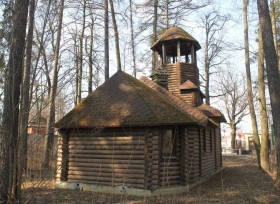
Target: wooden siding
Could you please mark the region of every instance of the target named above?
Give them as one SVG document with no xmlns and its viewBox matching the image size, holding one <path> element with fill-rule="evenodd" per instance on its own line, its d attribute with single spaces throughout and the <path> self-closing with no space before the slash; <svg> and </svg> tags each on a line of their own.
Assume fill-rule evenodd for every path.
<svg viewBox="0 0 280 204">
<path fill-rule="evenodd" d="M 179 87 L 182 84 L 188 80 L 192 81 L 193 83 L 199 87 L 199 72 L 197 67 L 196 64 L 180 63 L 177 63 L 173 64 L 167 64 L 163 65 L 166 70 L 167 70 L 168 74 L 168 90 L 172 93 L 178 96 L 183 100 L 189 104 L 193 106 L 195 106 L 198 100 L 198 104 L 201 100 L 201 98 L 198 92 L 198 90 L 191 90 L 186 93 L 187 92 L 182 92 Z"/>
<path fill-rule="evenodd" d="M 125 185 L 129 187 L 144 188 L 147 181 L 145 179 L 146 172 L 145 165 L 145 131 L 126 130 L 126 131 L 119 129 L 115 131 L 105 131 L 96 136 L 92 136 L 87 132 L 83 132 L 81 131 L 68 133 L 69 139 L 69 148 L 67 176 L 67 181 L 71 182 L 95 184 L 112 186 Z"/>
</svg>

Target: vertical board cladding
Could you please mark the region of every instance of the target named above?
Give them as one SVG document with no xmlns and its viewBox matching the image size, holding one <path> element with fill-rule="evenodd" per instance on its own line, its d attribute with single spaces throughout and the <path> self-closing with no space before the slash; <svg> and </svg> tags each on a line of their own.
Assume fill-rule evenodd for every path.
<svg viewBox="0 0 280 204">
<path fill-rule="evenodd" d="M 69 182 L 93 184 L 97 185 L 116 186 L 122 185 L 142 189 L 146 188 L 146 186 L 150 181 L 149 176 L 146 180 L 145 176 L 149 174 L 145 160 L 151 158 L 151 152 L 149 149 L 148 151 L 149 145 L 145 145 L 145 140 L 147 141 L 151 140 L 150 136 L 145 128 L 132 128 L 128 129 L 118 128 L 109 128 L 95 134 L 95 130 L 90 131 L 88 130 L 79 130 L 68 132 L 69 140 L 68 144 L 69 152 L 67 174 L 67 181 Z"/>
<path fill-rule="evenodd" d="M 205 136 L 204 135 L 203 139 L 207 140 L 203 142 L 206 144 L 206 148 L 203 151 L 201 159 L 202 173 L 202 177 L 207 175 L 216 170 L 216 159 L 218 159 L 214 156 L 216 156 L 215 148 L 216 149 L 214 146 L 216 145 L 215 138 L 215 129 L 213 128 L 208 127 L 204 132 Z"/>
<path fill-rule="evenodd" d="M 200 152 L 199 144 L 199 134 L 200 128 L 198 127 L 188 126 L 187 129 L 186 133 L 187 135 L 187 149 L 188 155 L 187 160 L 188 158 L 186 176 L 189 184 L 190 183 L 195 183 L 198 179 L 200 176 L 199 159 L 200 161 L 199 154 L 200 156 L 199 150 Z"/>
</svg>

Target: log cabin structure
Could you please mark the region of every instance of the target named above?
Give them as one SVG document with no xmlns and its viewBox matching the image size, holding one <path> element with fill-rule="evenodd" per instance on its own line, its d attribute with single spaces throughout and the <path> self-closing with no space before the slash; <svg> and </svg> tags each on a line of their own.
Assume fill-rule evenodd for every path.
<svg viewBox="0 0 280 204">
<path fill-rule="evenodd" d="M 220 170 L 222 166 L 220 123 L 226 120 L 220 111 L 203 103 L 204 96 L 199 87 L 199 75 L 196 60 L 196 51 L 200 49 L 200 45 L 190 34 L 178 27 L 172 27 L 166 31 L 152 47 L 151 49 L 157 53 L 159 61 L 150 79 L 143 77 L 138 80 L 123 72 L 119 71 L 87 97 L 54 125 L 59 128 L 58 167 L 56 182 L 58 188 L 73 188 L 139 195 L 153 195 L 186 191 L 188 187 L 206 177 Z"/>
</svg>

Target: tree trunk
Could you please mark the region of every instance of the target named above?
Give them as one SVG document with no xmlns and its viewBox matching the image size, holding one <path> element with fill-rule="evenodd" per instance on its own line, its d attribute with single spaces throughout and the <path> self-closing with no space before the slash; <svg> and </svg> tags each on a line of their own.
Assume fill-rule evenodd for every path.
<svg viewBox="0 0 280 204">
<path fill-rule="evenodd" d="M 44 152 L 44 158 L 42 166 L 44 168 L 49 168 L 50 164 L 50 158 L 52 154 L 53 149 L 54 133 L 53 125 L 55 121 L 55 99 L 57 92 L 58 77 L 59 65 L 59 56 L 60 48 L 61 34 L 63 17 L 64 5 L 64 0 L 61 0 L 59 10 L 60 12 L 59 17 L 57 38 L 55 51 L 54 56 L 54 70 L 52 83 L 50 95 L 49 112 L 49 116 L 47 121 L 46 134 Z"/>
<path fill-rule="evenodd" d="M 32 55 L 33 33 L 34 24 L 35 4 L 35 0 L 31 0 L 30 2 L 29 15 L 29 23 L 27 39 L 26 50 L 26 65 L 24 69 L 22 85 L 22 89 L 21 98 L 22 98 L 21 105 L 21 130 L 20 134 L 21 136 L 19 140 L 19 149 L 18 176 L 18 180 L 17 191 L 16 189 L 17 194 L 16 196 L 20 201 L 21 199 L 21 188 L 23 169 L 27 170 L 27 132 L 29 113 L 30 102 L 29 99 L 30 79 L 30 75 L 32 63 Z"/>
<path fill-rule="evenodd" d="M 104 46 L 104 50 L 105 54 L 104 59 L 105 66 L 104 70 L 105 76 L 105 80 L 106 82 L 109 78 L 109 26 L 108 9 L 108 0 L 104 0 L 104 13 L 105 11 L 104 18 L 104 27 L 105 31 Z"/>
<path fill-rule="evenodd" d="M 157 21 L 158 13 L 157 9 L 158 7 L 158 0 L 154 0 L 154 10 L 153 19 L 154 17 L 153 22 L 153 42 L 151 43 L 155 43 L 157 39 L 157 23 L 158 19 Z M 152 54 L 152 72 L 150 73 L 153 73 L 156 68 L 157 64 L 157 53 L 153 51 Z"/>
<path fill-rule="evenodd" d="M 210 83 L 209 78 L 210 80 L 209 65 L 210 67 L 209 59 L 209 55 L 208 51 L 209 47 L 209 40 L 208 42 L 209 36 L 209 32 L 207 26 L 206 28 L 206 32 L 205 49 L 205 62 L 204 60 L 205 66 L 204 64 L 205 68 L 205 101 L 207 105 L 210 105 L 210 98 L 209 89 Z"/>
<path fill-rule="evenodd" d="M 8 201 L 12 203 L 16 201 L 17 167 L 18 138 L 19 116 L 20 90 L 22 75 L 22 67 L 24 58 L 24 54 L 26 30 L 29 0 L 16 0 L 13 9 L 13 24 L 11 36 L 11 44 L 9 60 L 5 85 L 4 105 L 2 125 L 3 131 L 1 136 L 0 163 L 0 176 L 1 180 L 0 185 L 0 202 L 7 202 L 8 198 L 8 193 L 10 193 Z"/>
<path fill-rule="evenodd" d="M 115 16 L 114 5 L 113 0 L 109 0 L 110 2 L 111 11 L 113 26 L 114 30 L 115 42 L 115 50 L 116 54 L 117 68 L 119 70 L 121 70 L 121 61 L 120 56 L 119 41 L 119 37 L 117 24 Z"/>
<path fill-rule="evenodd" d="M 250 70 L 249 53 L 249 46 L 248 33 L 248 29 L 247 10 L 248 2 L 247 0 L 243 0 L 243 5 L 244 25 L 244 34 L 245 54 L 245 58 L 246 74 L 247 86 L 248 94 L 248 98 L 250 113 L 252 125 L 253 134 L 254 140 L 254 144 L 256 151 L 258 162 L 258 166 L 261 167 L 260 158 L 260 142 L 258 133 L 257 124 L 254 106 L 253 99 L 252 89 L 251 74 Z"/>
<path fill-rule="evenodd" d="M 88 55 L 89 65 L 89 69 L 88 86 L 88 93 L 89 95 L 92 91 L 92 87 L 93 81 L 92 82 L 93 76 L 93 50 L 94 34 L 94 22 L 93 13 L 91 9 L 90 13 L 91 11 L 90 15 L 91 19 L 90 32 L 90 49 Z"/>
<path fill-rule="evenodd" d="M 280 187 L 280 110 L 280 102 L 279 104 L 280 98 L 280 79 L 277 60 L 277 57 L 274 45 L 272 29 L 271 21 L 269 13 L 268 2 L 265 0 L 258 0 L 258 10 L 263 39 L 265 39 L 263 42 L 264 51 L 267 73 L 268 85 L 270 96 L 271 105 L 272 111 L 272 115 L 274 128 L 276 140 L 276 146 L 275 148 L 277 160 L 277 175 L 275 185 L 276 187 Z"/>
<path fill-rule="evenodd" d="M 166 31 L 169 27 L 169 0 L 166 0 Z"/>
<path fill-rule="evenodd" d="M 82 23 L 81 34 L 79 40 L 80 40 L 79 55 L 78 59 L 79 61 L 77 74 L 77 100 L 76 98 L 77 104 L 81 102 L 82 98 L 81 93 L 82 95 L 82 82 L 83 64 L 83 50 L 84 36 L 86 16 L 86 0 L 83 0 L 83 16 Z"/>
<path fill-rule="evenodd" d="M 135 48 L 134 34 L 133 21 L 132 5 L 132 0 L 129 0 L 130 14 L 130 20 L 131 36 L 131 40 L 132 54 L 133 70 L 133 76 L 136 78 L 137 71 L 136 66 Z"/>
<path fill-rule="evenodd" d="M 261 129 L 261 142 L 262 140 L 261 149 L 261 164 L 262 168 L 266 171 L 269 171 L 269 142 L 268 123 L 265 93 L 265 87 L 264 66 L 264 60 L 263 45 L 263 41 L 262 37 L 261 28 L 259 28 L 259 41 L 258 62 L 258 80 L 259 100 L 260 113 Z"/>
<path fill-rule="evenodd" d="M 279 55 L 277 41 L 277 25 L 276 27 L 277 19 L 277 12 L 278 12 L 280 11 L 276 11 L 275 0 L 270 0 L 270 13 L 272 28 L 274 44 L 276 50 L 276 54 L 278 59 L 278 67 L 279 73 L 280 75 L 280 70 Z"/>
<path fill-rule="evenodd" d="M 235 149 L 236 145 L 236 128 L 235 121 L 232 121 L 232 124 L 230 124 L 231 130 L 230 134 L 231 138 L 231 149 Z"/>
</svg>

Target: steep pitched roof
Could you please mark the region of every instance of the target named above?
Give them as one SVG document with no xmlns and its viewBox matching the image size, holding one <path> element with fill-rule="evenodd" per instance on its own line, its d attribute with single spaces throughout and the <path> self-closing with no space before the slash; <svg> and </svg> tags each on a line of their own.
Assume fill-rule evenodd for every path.
<svg viewBox="0 0 280 204">
<path fill-rule="evenodd" d="M 139 79 L 141 81 L 151 88 L 163 97 L 166 98 L 164 99 L 173 103 L 178 107 L 179 107 L 184 110 L 185 114 L 194 119 L 197 123 L 201 125 L 206 126 L 209 121 L 209 118 L 197 108 L 192 106 L 191 106 L 184 101 L 180 98 L 176 96 L 160 86 L 155 82 L 151 80 L 144 76 Z"/>
<path fill-rule="evenodd" d="M 204 114 L 210 118 L 212 118 L 220 122 L 226 122 L 226 120 L 223 114 L 218 110 L 217 109 L 206 104 L 203 104 L 199 106 L 198 109 L 200 109 Z"/>
<path fill-rule="evenodd" d="M 206 116 L 202 117 L 201 114 L 194 111 L 190 113 L 180 108 L 171 101 L 159 94 L 148 86 L 129 75 L 121 71 L 119 71 L 87 97 L 59 121 L 54 126 L 58 128 L 84 128 L 107 127 L 132 126 L 142 126 L 159 125 L 196 123 L 200 121 L 203 122 L 207 118 Z"/>
<path fill-rule="evenodd" d="M 199 50 L 201 47 L 196 39 L 193 37 L 183 29 L 177 26 L 175 26 L 170 28 L 152 45 L 151 49 L 154 50 L 157 46 L 162 44 L 162 42 L 167 41 L 174 40 L 178 40 L 189 41 L 194 42 L 196 46 L 196 50 Z"/>
</svg>

